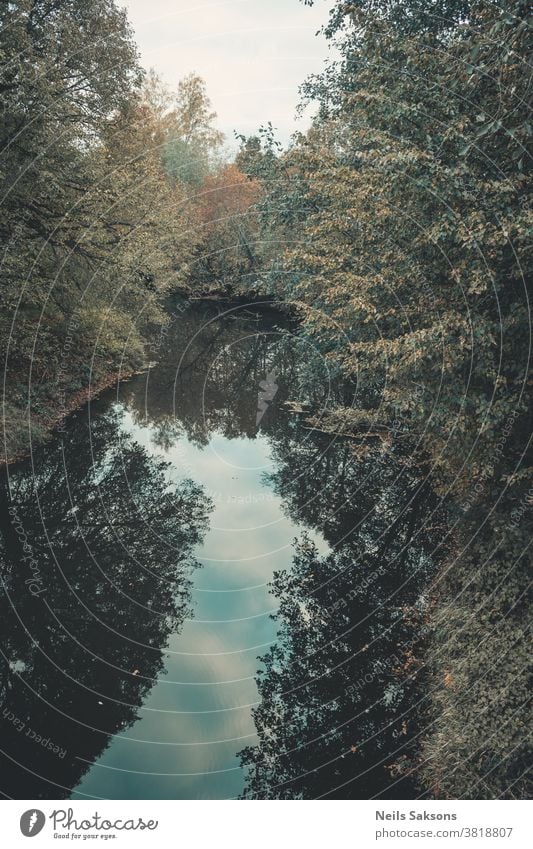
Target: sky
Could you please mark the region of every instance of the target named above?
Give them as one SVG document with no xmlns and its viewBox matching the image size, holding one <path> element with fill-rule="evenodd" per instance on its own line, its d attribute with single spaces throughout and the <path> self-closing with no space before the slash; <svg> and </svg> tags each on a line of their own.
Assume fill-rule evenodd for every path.
<svg viewBox="0 0 533 849">
<path fill-rule="evenodd" d="M 208 93 L 218 117 L 217 125 L 226 135 L 229 146 L 235 146 L 233 130 L 247 135 L 255 132 L 259 126 L 271 121 L 278 131 L 278 138 L 285 143 L 294 130 L 306 128 L 308 120 L 295 121 L 295 112 L 299 99 L 298 88 L 308 74 L 320 71 L 328 54 L 328 46 L 324 36 L 315 34 L 327 20 L 331 0 L 317 0 L 310 9 L 298 0 L 122 0 L 121 5 L 126 7 L 145 68 L 153 67 L 169 87 L 175 87 L 181 78 L 191 72 L 197 72 L 206 81 Z"/>
</svg>

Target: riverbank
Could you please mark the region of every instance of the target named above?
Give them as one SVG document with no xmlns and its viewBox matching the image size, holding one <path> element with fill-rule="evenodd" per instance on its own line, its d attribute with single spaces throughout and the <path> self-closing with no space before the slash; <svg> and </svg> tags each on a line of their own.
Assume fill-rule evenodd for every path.
<svg viewBox="0 0 533 849">
<path fill-rule="evenodd" d="M 150 354 L 160 346 L 161 328 L 168 328 L 175 316 L 183 314 L 191 304 L 215 303 L 228 310 L 248 307 L 282 315 L 296 321 L 295 311 L 291 305 L 276 301 L 266 294 L 254 293 L 247 295 L 214 285 L 201 294 L 191 294 L 190 288 L 179 288 L 164 302 L 163 311 L 166 321 L 145 334 L 144 345 L 145 350 L 139 368 L 138 359 L 134 365 L 106 362 L 87 365 L 85 359 L 78 354 L 72 354 L 68 372 L 61 372 L 61 382 L 46 370 L 40 375 L 33 372 L 28 404 L 27 372 L 9 376 L 9 380 L 5 379 L 3 424 L 4 436 L 0 468 L 28 457 L 31 449 L 44 444 L 69 416 L 106 390 L 143 372 L 149 367 Z M 175 310 L 179 299 L 179 310 Z M 28 407 L 31 417 L 28 421 Z"/>
<path fill-rule="evenodd" d="M 146 369 L 136 369 L 124 370 L 120 369 L 106 374 L 82 388 L 74 390 L 63 397 L 61 403 L 44 405 L 40 403 L 38 412 L 30 407 L 30 421 L 28 421 L 28 412 L 11 407 L 11 417 L 4 416 L 4 452 L 0 459 L 0 468 L 27 458 L 31 454 L 31 449 L 46 443 L 55 430 L 59 430 L 69 416 L 100 395 L 106 390 L 139 374 Z M 9 436 L 13 447 L 9 453 L 5 451 Z"/>
<path fill-rule="evenodd" d="M 528 548 L 531 538 L 531 509 L 533 495 L 525 480 L 522 485 L 507 491 L 495 508 L 486 503 L 482 521 L 468 518 L 458 530 L 456 553 L 444 563 L 435 581 L 437 602 L 431 616 L 430 639 L 425 657 L 428 674 L 429 706 L 425 717 L 426 730 L 422 737 L 418 768 L 423 792 L 437 799 L 527 799 L 532 795 L 528 775 L 531 760 L 531 749 L 528 740 L 531 701 L 528 676 L 530 661 L 528 575 L 529 569 Z"/>
</svg>

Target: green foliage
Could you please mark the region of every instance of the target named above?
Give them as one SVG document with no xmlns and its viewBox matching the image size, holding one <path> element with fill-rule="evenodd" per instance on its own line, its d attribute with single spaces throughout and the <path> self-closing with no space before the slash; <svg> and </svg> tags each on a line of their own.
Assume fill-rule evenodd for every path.
<svg viewBox="0 0 533 849">
<path fill-rule="evenodd" d="M 327 35 L 332 36 L 340 30 L 345 30 L 359 21 L 362 15 L 366 16 L 370 22 L 386 20 L 393 25 L 396 31 L 402 34 L 418 34 L 425 32 L 436 34 L 447 34 L 475 13 L 478 4 L 469 0 L 355 0 L 351 2 L 337 2 L 331 12 L 329 25 L 326 29 Z"/>
<path fill-rule="evenodd" d="M 162 153 L 164 166 L 170 176 L 176 181 L 180 181 L 197 189 L 210 172 L 214 157 L 224 139 L 223 135 L 212 126 L 217 114 L 211 110 L 211 104 L 207 95 L 205 83 L 198 75 L 190 74 L 180 82 L 175 98 L 168 98 L 169 111 L 166 116 L 166 135 Z"/>
<path fill-rule="evenodd" d="M 205 156 L 182 138 L 175 137 L 168 140 L 165 144 L 162 153 L 163 164 L 166 171 L 173 180 L 177 182 L 181 181 L 193 187 L 199 187 L 208 173 L 208 164 Z"/>
<path fill-rule="evenodd" d="M 3 101 L 0 129 L 2 201 L 0 207 L 0 237 L 3 247 L 0 304 L 0 332 L 11 417 L 25 421 L 27 404 L 31 407 L 35 438 L 39 438 L 63 406 L 62 395 L 106 378 L 112 370 L 137 368 L 144 361 L 143 332 L 151 321 L 162 319 L 159 301 L 193 247 L 185 243 L 183 221 L 173 210 L 181 208 L 180 190 L 168 185 L 157 148 L 158 115 L 140 89 L 142 75 L 125 14 L 110 0 L 61 0 L 54 2 L 19 0 L 3 6 L 0 15 L 0 85 Z M 22 426 L 13 421 L 6 448 L 8 458 L 27 448 L 26 440 L 19 439 Z M 25 392 L 13 398 L 12 391 L 16 385 L 27 386 Z"/>
<path fill-rule="evenodd" d="M 434 639 L 427 653 L 436 681 L 431 716 L 436 728 L 424 741 L 423 756 L 432 759 L 423 775 L 437 796 L 524 794 L 520 775 L 526 754 L 519 742 L 524 722 L 523 611 L 518 601 L 525 584 L 521 557 L 531 531 L 531 385 L 529 369 L 529 310 L 531 270 L 531 118 L 527 110 L 530 88 L 531 23 L 525 2 L 428 3 L 403 1 L 387 3 L 338 3 L 333 10 L 329 34 L 339 36 L 340 59 L 308 83 L 303 93 L 319 105 L 312 129 L 275 160 L 275 169 L 264 180 L 263 219 L 275 242 L 286 246 L 282 261 L 265 270 L 274 291 L 298 307 L 306 333 L 330 364 L 358 384 L 355 408 L 340 406 L 321 419 L 320 427 L 364 435 L 364 431 L 395 432 L 418 443 L 413 462 L 429 461 L 433 488 L 448 497 L 458 549 L 439 588 Z M 498 648 L 513 653 L 512 660 L 491 671 L 490 660 Z M 506 722 L 499 733 L 487 705 L 494 703 Z M 261 161 L 250 141 L 243 152 L 255 168 Z M 519 526 L 509 530 L 509 513 L 521 509 Z M 454 639 L 459 619 L 465 622 L 465 638 Z M 457 681 L 457 692 L 448 688 L 445 681 Z"/>
<path fill-rule="evenodd" d="M 439 589 L 439 600 L 432 618 L 433 636 L 427 657 L 431 674 L 429 679 L 432 701 L 427 717 L 431 731 L 425 735 L 421 752 L 421 781 L 435 798 L 529 798 L 530 788 L 528 778 L 531 756 L 528 734 L 531 701 L 528 671 L 530 664 L 530 629 L 528 603 L 529 566 L 527 552 L 531 537 L 531 520 L 515 523 L 512 517 L 517 505 L 517 492 L 505 493 L 499 506 L 480 522 L 470 521 L 463 527 L 459 541 L 461 553 L 449 562 Z"/>
<path fill-rule="evenodd" d="M 527 30 L 518 18 L 507 24 L 497 51 L 493 43 L 498 20 L 486 22 L 485 31 L 448 47 L 449 62 L 419 39 L 401 40 L 385 24 L 375 29 L 361 48 L 362 59 L 352 90 L 344 94 L 338 114 L 318 124 L 311 135 L 287 154 L 287 168 L 296 170 L 307 187 L 307 218 L 300 232 L 300 245 L 290 252 L 284 266 L 299 277 L 291 296 L 300 303 L 309 332 L 322 344 L 328 356 L 357 377 L 370 402 L 376 380 L 380 390 L 374 401 L 383 420 L 401 416 L 417 431 L 427 433 L 435 459 L 434 473 L 447 477 L 451 463 L 458 472 L 465 451 L 473 450 L 478 464 L 512 409 L 525 409 L 519 393 L 527 375 L 522 351 L 527 343 L 527 249 L 532 216 L 525 201 L 529 185 L 523 152 L 531 131 L 526 116 L 517 108 L 527 94 L 528 77 L 521 62 L 509 57 L 509 44 L 517 55 L 526 56 Z M 477 67 L 464 63 L 477 47 Z M 423 386 L 426 398 L 415 398 L 415 384 Z M 336 344 L 341 334 L 347 344 Z"/>
</svg>

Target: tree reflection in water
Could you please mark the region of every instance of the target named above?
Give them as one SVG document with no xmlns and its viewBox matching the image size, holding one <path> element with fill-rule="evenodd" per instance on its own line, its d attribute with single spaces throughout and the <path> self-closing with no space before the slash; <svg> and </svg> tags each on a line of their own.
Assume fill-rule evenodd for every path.
<svg viewBox="0 0 533 849">
<path fill-rule="evenodd" d="M 16 466 L 9 478 L 3 476 L 1 560 L 3 583 L 1 625 L 2 664 L 0 742 L 5 794 L 15 798 L 64 798 L 114 735 L 135 721 L 139 709 L 162 668 L 162 651 L 171 633 L 179 629 L 188 611 L 191 572 L 196 564 L 190 552 L 207 527 L 209 502 L 191 481 L 169 486 L 164 462 L 152 458 L 120 430 L 120 414 L 112 410 L 91 420 L 90 427 L 82 414 L 71 420 L 64 439 L 35 454 L 32 460 Z"/>
<path fill-rule="evenodd" d="M 435 527 L 440 522 L 437 504 L 421 471 L 403 463 L 402 451 L 374 451 L 357 461 L 348 441 L 328 442 L 317 435 L 306 443 L 276 442 L 278 470 L 272 477 L 273 486 L 284 497 L 287 511 L 322 531 L 333 551 L 322 558 L 305 537 L 300 541 L 291 567 L 276 574 L 272 588 L 279 605 L 279 640 L 263 658 L 258 680 L 261 701 L 254 713 L 260 743 L 241 752 L 242 762 L 248 772 L 244 798 L 330 798 L 413 797 L 412 771 L 416 769 L 415 744 L 422 712 L 417 661 L 424 635 L 424 620 L 428 602 L 423 593 L 434 571 Z"/>
<path fill-rule="evenodd" d="M 204 304 L 186 310 L 170 327 L 163 346 L 157 352 L 158 364 L 149 374 L 121 387 L 121 398 L 138 422 L 150 424 L 155 442 L 168 449 L 182 433 L 197 446 L 206 446 L 215 432 L 229 439 L 241 438 L 255 439 L 259 433 L 276 432 L 290 422 L 288 416 L 281 412 L 283 402 L 300 396 L 318 408 L 334 400 L 333 393 L 338 391 L 319 352 L 291 331 L 291 320 L 265 303 L 258 313 L 247 307 L 222 308 Z M 275 374 L 278 387 L 274 404 L 261 421 L 260 432 L 256 423 L 259 388 L 267 373 Z"/>
<path fill-rule="evenodd" d="M 423 470 L 408 464 L 408 447 L 377 445 L 362 456 L 347 439 L 329 438 L 307 426 L 305 416 L 290 414 L 284 402 L 296 401 L 317 413 L 353 396 L 306 340 L 292 334 L 289 320 L 274 311 L 199 305 L 188 309 L 172 324 L 158 353 L 158 367 L 120 386 L 118 405 L 109 398 L 92 407 L 90 427 L 82 414 L 70 420 L 65 437 L 11 470 L 2 492 L 3 643 L 1 748 L 8 795 L 22 798 L 67 796 L 117 733 L 131 725 L 164 667 L 163 652 L 172 633 L 180 633 L 186 617 L 190 617 L 192 552 L 206 529 L 211 503 L 200 487 L 182 477 L 194 475 L 194 468 L 181 468 L 177 444 L 184 440 L 201 450 L 216 436 L 225 440 L 261 441 L 270 458 L 264 484 L 279 505 L 270 515 L 266 552 L 260 551 L 261 587 L 274 574 L 271 597 L 239 594 L 239 603 L 251 606 L 233 614 L 242 627 L 220 625 L 220 655 L 229 636 L 246 651 L 254 642 L 255 615 L 279 606 L 277 639 L 264 656 L 257 676 L 258 696 L 253 715 L 258 739 L 241 752 L 244 798 L 412 797 L 416 738 L 423 713 L 418 666 L 442 517 Z M 233 765 L 242 743 L 237 738 L 220 765 L 220 783 L 208 773 L 199 795 L 225 796 L 224 769 Z M 199 711 L 198 739 L 217 739 L 219 712 Z M 269 374 L 278 388 L 258 421 L 258 389 Z M 261 529 L 264 507 L 251 500 L 244 525 Z M 162 791 L 168 795 L 193 792 L 165 767 L 170 776 Z M 233 648 L 224 677 L 247 680 Z M 27 580 L 32 577 L 28 550 L 39 564 L 38 595 L 33 595 Z M 299 536 L 292 564 L 283 535 L 294 525 Z M 140 767 L 135 791 L 141 799 L 149 776 Z M 55 753 L 26 732 L 29 728 L 60 749 Z M 330 545 L 319 554 L 311 535 Z M 229 470 L 216 483 L 224 495 Z M 194 771 L 186 759 L 179 769 L 184 775 Z M 168 474 L 164 453 L 175 465 Z M 233 528 L 233 513 L 223 519 Z M 291 524 L 280 522 L 283 509 Z M 121 768 L 120 755 L 111 760 Z"/>
</svg>

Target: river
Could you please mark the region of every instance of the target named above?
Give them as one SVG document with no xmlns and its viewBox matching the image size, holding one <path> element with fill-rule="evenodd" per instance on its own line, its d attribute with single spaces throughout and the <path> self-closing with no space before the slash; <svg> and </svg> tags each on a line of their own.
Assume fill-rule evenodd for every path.
<svg viewBox="0 0 533 849">
<path fill-rule="evenodd" d="M 154 336 L 151 367 L 143 374 L 125 381 L 68 419 L 65 429 L 27 460 L 9 467 L 2 496 L 3 660 L 0 736 L 3 763 L 15 798 L 205 799 L 216 798 L 412 797 L 416 792 L 416 740 L 425 708 L 416 661 L 423 643 L 427 587 L 435 568 L 431 555 L 434 543 L 425 521 L 435 508 L 423 472 L 406 463 L 401 449 L 373 441 L 367 453 L 356 452 L 352 440 L 320 433 L 320 415 L 340 401 L 357 403 L 357 391 L 330 373 L 326 357 L 272 306 L 182 302 L 169 325 Z M 307 412 L 316 415 L 316 427 L 309 427 Z"/>
</svg>

